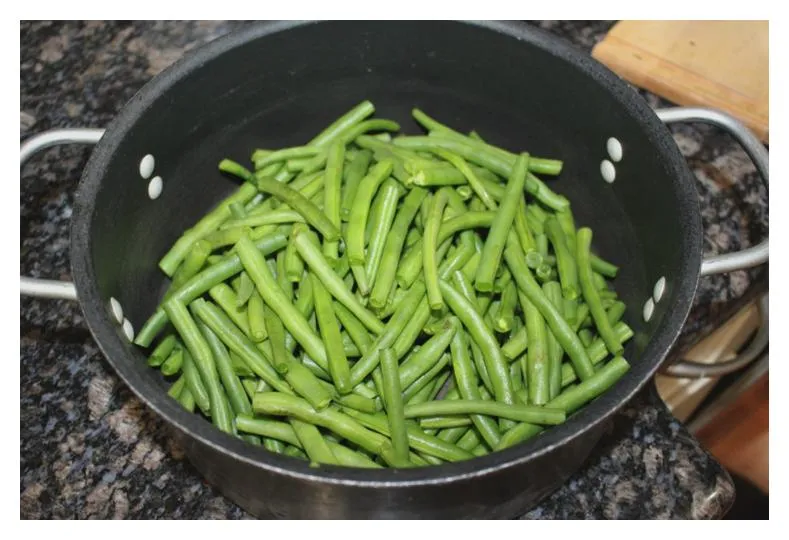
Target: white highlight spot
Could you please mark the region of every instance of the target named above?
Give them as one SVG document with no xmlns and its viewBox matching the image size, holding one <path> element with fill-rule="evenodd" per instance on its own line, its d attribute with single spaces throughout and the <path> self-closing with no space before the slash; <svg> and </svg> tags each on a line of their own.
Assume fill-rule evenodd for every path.
<svg viewBox="0 0 789 540">
<path fill-rule="evenodd" d="M 656 303 L 660 301 L 664 294 L 666 286 L 666 281 L 665 277 L 661 277 L 655 284 L 653 291 L 653 298 Z"/>
<path fill-rule="evenodd" d="M 123 320 L 123 312 L 122 307 L 119 301 L 112 296 L 110 299 L 110 305 L 112 313 L 118 324 L 121 324 Z"/>
<path fill-rule="evenodd" d="M 618 162 L 622 160 L 623 156 L 623 151 L 622 146 L 619 140 L 613 137 L 612 137 L 607 140 L 606 145 L 607 150 L 610 157 L 613 162 Z"/>
<path fill-rule="evenodd" d="M 139 166 L 139 173 L 143 179 L 148 179 L 153 173 L 155 165 L 155 161 L 154 157 L 150 153 L 141 159 Z"/>
<path fill-rule="evenodd" d="M 150 199 L 154 200 L 158 198 L 161 194 L 163 189 L 163 181 L 160 176 L 156 176 L 149 182 L 148 189 L 148 195 Z"/>
<path fill-rule="evenodd" d="M 122 325 L 122 329 L 125 335 L 130 342 L 134 340 L 134 332 L 133 327 L 131 323 L 128 319 L 124 319 Z"/>
<path fill-rule="evenodd" d="M 603 160 L 600 165 L 600 171 L 603 178 L 607 183 L 613 183 L 616 178 L 616 171 L 615 167 L 611 161 L 607 160 Z"/>
<path fill-rule="evenodd" d="M 645 322 L 649 322 L 653 315 L 655 307 L 655 304 L 652 298 L 649 298 L 645 303 L 643 309 L 643 317 Z"/>
</svg>

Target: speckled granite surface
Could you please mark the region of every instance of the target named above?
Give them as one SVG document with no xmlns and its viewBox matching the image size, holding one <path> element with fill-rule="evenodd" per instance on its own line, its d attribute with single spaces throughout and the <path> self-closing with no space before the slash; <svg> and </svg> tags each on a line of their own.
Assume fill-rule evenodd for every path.
<svg viewBox="0 0 789 540">
<path fill-rule="evenodd" d="M 163 423 L 143 407 L 107 366 L 88 331 L 77 303 L 21 299 L 21 441 L 21 518 L 243 518 L 248 516 L 205 483 L 168 438 Z M 21 139 L 53 127 L 103 127 L 144 83 L 186 51 L 242 23 L 107 22 L 37 23 L 21 24 Z M 647 390 L 618 415 L 610 431 L 584 469 L 525 518 L 666 518 L 721 517 L 734 499 L 731 479 L 665 410 L 652 390 Z M 744 152 L 726 136 L 711 128 L 685 126 L 675 129 L 675 138 L 701 181 L 697 184 L 707 236 L 705 251 L 711 255 L 751 244 L 764 236 L 767 226 L 766 194 Z M 21 272 L 28 275 L 69 279 L 68 228 L 73 193 L 89 154 L 89 149 L 66 148 L 50 150 L 23 169 L 21 195 Z M 681 343 L 690 344 L 732 310 L 766 286 L 766 269 L 703 279 Z M 587 50 L 606 32 L 610 22 L 538 23 Z M 663 105 L 655 96 L 646 95 L 652 106 Z"/>
</svg>

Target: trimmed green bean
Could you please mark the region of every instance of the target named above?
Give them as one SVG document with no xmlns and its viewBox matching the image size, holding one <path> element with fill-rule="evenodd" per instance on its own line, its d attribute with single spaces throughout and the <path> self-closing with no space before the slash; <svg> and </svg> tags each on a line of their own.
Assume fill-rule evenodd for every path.
<svg viewBox="0 0 789 540">
<path fill-rule="evenodd" d="M 515 403 L 508 375 L 508 367 L 504 360 L 497 342 L 469 301 L 442 279 L 439 284 L 448 306 L 468 330 L 474 340 L 479 346 L 484 355 L 487 370 L 496 400 L 508 404 Z"/>
<path fill-rule="evenodd" d="M 259 343 L 265 340 L 268 334 L 265 324 L 264 315 L 264 303 L 258 292 L 254 291 L 249 300 L 247 308 L 247 319 L 249 323 L 249 336 L 254 342 Z"/>
<path fill-rule="evenodd" d="M 372 160 L 372 151 L 363 149 L 356 153 L 351 161 L 344 169 L 344 181 L 342 186 L 341 209 L 341 218 L 348 221 L 350 217 L 356 195 L 362 179 L 367 173 Z"/>
<path fill-rule="evenodd" d="M 431 309 L 437 311 L 442 310 L 445 306 L 438 282 L 438 273 L 436 256 L 439 228 L 442 222 L 445 208 L 448 202 L 448 192 L 442 188 L 432 199 L 423 235 L 423 268 L 428 300 Z"/>
<path fill-rule="evenodd" d="M 556 217 L 551 217 L 545 221 L 545 230 L 547 238 L 553 247 L 556 257 L 558 273 L 562 289 L 564 296 L 570 299 L 576 299 L 579 293 L 578 273 L 575 259 L 570 251 L 566 237 L 559 221 Z"/>
<path fill-rule="evenodd" d="M 149 357 L 147 362 L 150 367 L 159 367 L 163 363 L 164 363 L 178 343 L 177 337 L 173 334 L 170 334 L 161 340 Z"/>
<path fill-rule="evenodd" d="M 288 299 L 271 274 L 261 253 L 257 251 L 251 241 L 245 237 L 240 240 L 236 246 L 244 267 L 256 285 L 257 289 L 264 301 L 278 316 L 293 337 L 316 362 L 323 368 L 328 365 L 325 348 L 319 337 L 313 332 L 305 318 Z M 303 235 L 296 235 L 297 239 Z M 302 257 L 306 260 L 302 253 Z"/>
<path fill-rule="evenodd" d="M 363 295 L 369 294 L 369 289 L 375 283 L 386 240 L 395 218 L 397 206 L 402 188 L 394 179 L 388 178 L 382 184 L 375 199 L 380 198 L 379 208 L 370 222 L 371 228 L 366 256 L 365 270 L 367 289 L 361 291 Z"/>
<path fill-rule="evenodd" d="M 291 229 L 288 244 L 285 250 L 284 260 L 285 262 L 285 273 L 288 280 L 292 283 L 300 282 L 304 272 L 304 263 L 297 251 L 294 239 L 294 235 L 300 230 L 302 230 L 298 224 Z"/>
<path fill-rule="evenodd" d="M 620 321 L 624 314 L 626 310 L 626 304 L 621 301 L 616 301 L 607 311 L 607 316 L 609 323 L 613 325 Z"/>
<path fill-rule="evenodd" d="M 206 324 L 198 320 L 197 324 L 210 349 L 215 361 L 217 372 L 232 410 L 236 415 L 241 414 L 252 414 L 251 404 L 242 384 L 239 378 L 236 374 L 233 369 L 232 361 L 227 350 L 221 341 L 217 336 Z"/>
<path fill-rule="evenodd" d="M 538 309 L 561 346 L 570 358 L 575 368 L 582 380 L 590 377 L 594 374 L 594 370 L 583 345 L 559 312 L 544 294 L 526 265 L 515 235 L 511 234 L 508 239 L 505 257 L 511 273 L 519 288 L 534 306 Z"/>
<path fill-rule="evenodd" d="M 579 277 L 584 299 L 589 308 L 599 334 L 612 354 L 617 355 L 623 351 L 623 345 L 614 332 L 612 326 L 602 305 L 598 291 L 593 282 L 592 276 L 593 271 L 590 264 L 590 249 L 592 238 L 592 233 L 591 229 L 584 227 L 577 231 L 576 239 L 577 251 L 576 255 L 579 273 Z"/>
<path fill-rule="evenodd" d="M 342 325 L 343 329 L 347 332 L 353 342 L 362 354 L 367 354 L 372 345 L 373 341 L 364 325 L 342 304 L 335 301 L 332 305 L 335 314 L 337 318 Z"/>
<path fill-rule="evenodd" d="M 522 365 L 521 370 L 526 374 L 529 402 L 538 405 L 542 405 L 549 401 L 550 361 L 548 354 L 547 333 L 545 322 L 540 312 L 522 291 L 519 296 L 525 319 L 528 338 L 528 347 L 526 357 L 526 365 Z"/>
<path fill-rule="evenodd" d="M 225 406 L 224 398 L 215 362 L 209 346 L 200 332 L 185 305 L 176 298 L 172 298 L 163 305 L 171 322 L 181 337 L 192 358 L 208 393 L 210 403 L 209 408 L 213 424 L 221 430 L 227 433 L 232 433 L 233 429 L 230 412 Z"/>
<path fill-rule="evenodd" d="M 170 296 L 201 270 L 204 266 L 212 250 L 212 246 L 210 242 L 204 239 L 201 239 L 194 242 L 183 261 L 175 272 L 170 286 L 164 297 L 166 300 Z"/>
<path fill-rule="evenodd" d="M 328 148 L 326 168 L 324 178 L 324 203 L 323 210 L 329 220 L 339 230 L 341 223 L 340 211 L 341 197 L 341 187 L 343 176 L 345 145 L 336 140 Z M 331 262 L 339 257 L 339 233 L 337 239 L 330 239 L 324 238 L 323 247 L 323 253 Z"/>
<path fill-rule="evenodd" d="M 184 354 L 182 366 L 182 371 L 186 380 L 186 384 L 191 394 L 196 405 L 206 416 L 210 416 L 211 403 L 208 392 L 201 378 L 200 374 L 194 361 L 189 353 L 188 349 L 184 349 Z"/>
<path fill-rule="evenodd" d="M 291 417 L 289 421 L 299 441 L 300 445 L 304 450 L 311 462 L 333 465 L 339 464 L 331 449 L 317 428 L 313 425 Z"/>
<path fill-rule="evenodd" d="M 180 394 L 177 399 L 180 404 L 190 413 L 194 412 L 195 406 L 195 399 L 193 394 L 187 385 Z"/>
<path fill-rule="evenodd" d="M 366 261 L 364 246 L 364 235 L 367 223 L 369 211 L 375 194 L 378 188 L 391 173 L 393 166 L 393 160 L 385 160 L 378 163 L 372 167 L 360 182 L 351 210 L 345 235 L 346 249 L 351 267 L 358 266 L 363 266 Z M 361 278 L 354 272 L 358 283 Z"/>
<path fill-rule="evenodd" d="M 177 401 L 182 392 L 186 386 L 186 379 L 184 375 L 181 375 L 170 387 L 168 390 L 168 395 Z"/>
<path fill-rule="evenodd" d="M 382 377 L 383 398 L 388 420 L 394 456 L 397 460 L 405 462 L 408 460 L 409 448 L 408 438 L 404 413 L 404 405 L 397 360 L 392 348 L 384 348 L 381 353 L 380 365 Z"/>
<path fill-rule="evenodd" d="M 475 278 L 475 286 L 479 291 L 487 292 L 493 290 L 493 282 L 503 254 L 508 234 L 511 230 L 524 185 L 529 158 L 527 154 L 521 154 L 516 161 L 511 176 L 508 181 L 505 198 L 497 212 L 487 236 Z"/>
<path fill-rule="evenodd" d="M 427 193 L 423 188 L 414 187 L 406 196 L 396 216 L 386 241 L 377 277 L 370 294 L 369 304 L 376 308 L 383 308 L 393 285 L 398 262 L 400 258 L 408 229 L 419 207 Z"/>
<path fill-rule="evenodd" d="M 340 394 L 348 394 L 353 389 L 350 380 L 350 367 L 342 345 L 342 339 L 339 325 L 333 307 L 331 297 L 317 276 L 311 273 L 315 306 L 315 312 L 317 316 L 321 336 L 325 345 L 328 362 L 328 370 L 336 387 Z"/>
<path fill-rule="evenodd" d="M 316 411 L 303 399 L 288 394 L 270 392 L 256 395 L 253 401 L 253 410 L 259 414 L 293 417 L 326 429 L 372 453 L 378 455 L 380 451 L 380 447 L 387 439 L 379 434 L 364 427 L 356 420 L 348 414 L 328 408 L 321 411 Z M 365 414 L 348 409 L 347 413 Z"/>
<path fill-rule="evenodd" d="M 166 376 L 171 376 L 180 372 L 182 368 L 183 358 L 183 351 L 180 347 L 173 350 L 167 359 L 160 367 L 162 374 Z"/>
<path fill-rule="evenodd" d="M 238 326 L 245 335 L 250 336 L 250 329 L 248 321 L 247 310 L 237 307 L 238 302 L 235 292 L 226 283 L 219 283 L 208 291 L 210 296 L 219 307 L 223 309 L 237 327 Z"/>
<path fill-rule="evenodd" d="M 512 328 L 514 323 L 514 310 L 518 300 L 517 287 L 513 282 L 509 282 L 502 293 L 499 309 L 494 320 L 494 330 L 503 333 L 509 332 Z"/>
<path fill-rule="evenodd" d="M 611 278 L 615 278 L 618 272 L 618 267 L 611 263 L 602 259 L 594 254 L 590 254 L 590 262 L 592 270 L 606 277 Z"/>
<path fill-rule="evenodd" d="M 566 418 L 565 412 L 562 408 L 511 404 L 505 404 L 492 401 L 480 400 L 443 400 L 405 406 L 404 413 L 407 418 L 477 414 L 482 414 L 524 422 L 548 425 L 557 425 L 563 423 Z"/>
<path fill-rule="evenodd" d="M 608 356 L 608 352 L 602 338 L 596 338 L 593 342 L 587 349 L 588 354 L 593 365 L 596 365 L 604 361 Z M 613 326 L 614 330 L 621 341 L 624 342 L 632 338 L 634 334 L 632 329 L 625 323 L 620 321 Z M 562 375 L 562 387 L 566 386 L 576 381 L 577 377 L 572 365 L 565 363 L 562 366 L 561 377 Z"/>
<path fill-rule="evenodd" d="M 619 356 L 613 359 L 600 370 L 588 379 L 571 388 L 566 389 L 558 396 L 549 402 L 549 406 L 563 410 L 568 415 L 603 393 L 607 390 L 628 371 L 630 366 L 623 357 Z M 542 431 L 542 427 L 529 423 L 522 423 L 514 427 L 503 435 L 496 449 L 499 450 L 510 447 L 531 437 Z"/>
<path fill-rule="evenodd" d="M 246 305 L 249 299 L 255 291 L 255 285 L 249 277 L 247 273 L 242 271 L 239 275 L 238 280 L 238 287 L 235 291 L 236 295 L 236 306 L 240 308 Z"/>
<path fill-rule="evenodd" d="M 433 436 L 427 434 L 415 424 L 407 424 L 409 444 L 413 450 L 448 461 L 461 461 L 473 457 L 470 453 Z M 351 410 L 347 410 L 348 415 L 371 429 L 388 436 L 390 435 L 388 424 L 385 416 L 380 414 L 373 415 Z"/>
<path fill-rule="evenodd" d="M 363 306 L 346 286 L 317 249 L 317 242 L 314 238 L 314 234 L 310 230 L 296 233 L 295 242 L 300 255 L 310 269 L 320 280 L 331 296 L 344 305 L 372 332 L 379 334 L 383 331 L 384 325 L 378 318 Z"/>
<path fill-rule="evenodd" d="M 546 339 L 548 363 L 549 367 L 548 383 L 549 391 L 549 400 L 555 397 L 561 392 L 561 371 L 562 359 L 564 352 L 550 329 L 548 329 Z M 543 288 L 544 293 L 556 308 L 563 310 L 564 308 L 561 285 L 555 281 L 544 283 Z"/>
<path fill-rule="evenodd" d="M 514 360 L 520 356 L 527 349 L 528 341 L 527 326 L 521 326 L 501 348 L 502 354 L 510 360 Z"/>
</svg>

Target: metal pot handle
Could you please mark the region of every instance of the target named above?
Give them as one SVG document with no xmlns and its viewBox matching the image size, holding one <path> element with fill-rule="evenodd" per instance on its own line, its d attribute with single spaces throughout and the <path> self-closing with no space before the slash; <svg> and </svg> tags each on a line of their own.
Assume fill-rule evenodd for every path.
<svg viewBox="0 0 789 540">
<path fill-rule="evenodd" d="M 679 122 L 698 122 L 711 124 L 724 129 L 738 141 L 752 160 L 764 183 L 768 186 L 769 172 L 769 158 L 767 150 L 755 135 L 739 121 L 729 115 L 713 109 L 676 107 L 656 110 L 656 114 L 664 123 L 669 124 Z M 767 262 L 769 253 L 768 237 L 759 244 L 737 252 L 704 258 L 701 267 L 701 275 L 704 276 L 750 268 Z"/>
<path fill-rule="evenodd" d="M 755 164 L 757 170 L 767 187 L 769 178 L 769 157 L 766 148 L 756 136 L 738 120 L 722 112 L 710 109 L 677 107 L 655 111 L 658 117 L 667 124 L 678 122 L 698 122 L 712 124 L 724 129 L 738 141 Z M 759 300 L 758 305 L 761 321 L 759 329 L 745 350 L 734 358 L 725 362 L 713 364 L 703 364 L 682 359 L 664 368 L 666 374 L 678 377 L 719 377 L 743 368 L 760 356 L 769 343 L 768 298 L 766 294 Z M 708 257 L 703 260 L 700 273 L 704 276 L 750 268 L 767 262 L 769 254 L 768 237 L 759 244 L 738 252 Z"/>
<path fill-rule="evenodd" d="M 27 160 L 37 153 L 47 148 L 63 144 L 96 144 L 104 134 L 104 129 L 76 128 L 71 129 L 56 129 L 47 131 L 31 137 L 22 144 L 20 150 L 20 165 L 24 165 Z M 20 276 L 20 295 L 58 299 L 77 300 L 76 290 L 73 282 L 42 279 Z"/>
</svg>

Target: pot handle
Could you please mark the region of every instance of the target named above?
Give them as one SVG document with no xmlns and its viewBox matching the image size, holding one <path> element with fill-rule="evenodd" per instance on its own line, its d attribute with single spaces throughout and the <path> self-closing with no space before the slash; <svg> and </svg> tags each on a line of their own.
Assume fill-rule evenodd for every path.
<svg viewBox="0 0 789 540">
<path fill-rule="evenodd" d="M 698 122 L 712 124 L 725 130 L 739 142 L 754 163 L 764 183 L 768 186 L 769 174 L 769 157 L 766 148 L 756 136 L 738 120 L 722 112 L 710 109 L 677 107 L 655 110 L 657 116 L 666 124 L 678 122 Z M 758 306 L 761 322 L 758 330 L 746 349 L 732 359 L 725 362 L 710 364 L 704 364 L 682 359 L 667 366 L 664 371 L 665 374 L 678 377 L 719 377 L 740 370 L 760 356 L 769 343 L 769 327 L 768 318 L 769 308 L 768 297 L 765 293 L 758 302 Z M 703 276 L 750 268 L 767 262 L 769 254 L 768 237 L 759 244 L 738 252 L 708 257 L 703 260 L 700 273 Z"/>
<path fill-rule="evenodd" d="M 758 172 L 767 187 L 769 176 L 769 157 L 766 148 L 752 132 L 734 117 L 713 109 L 677 107 L 656 110 L 657 117 L 667 124 L 679 122 L 699 122 L 715 125 L 725 130 L 739 142 L 754 163 Z M 703 260 L 700 272 L 701 276 L 723 273 L 754 267 L 767 262 L 769 253 L 768 237 L 759 244 L 738 252 L 708 257 Z"/>
<path fill-rule="evenodd" d="M 20 147 L 20 165 L 24 165 L 26 161 L 39 152 L 47 148 L 63 144 L 96 144 L 104 134 L 104 129 L 78 128 L 69 129 L 55 129 L 44 132 L 27 139 Z M 20 276 L 20 295 L 56 299 L 77 300 L 76 290 L 73 282 L 42 279 Z"/>
</svg>

